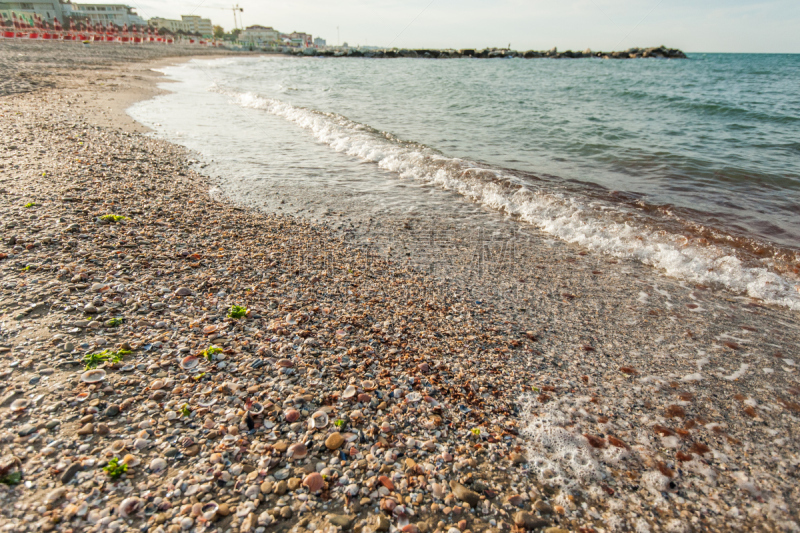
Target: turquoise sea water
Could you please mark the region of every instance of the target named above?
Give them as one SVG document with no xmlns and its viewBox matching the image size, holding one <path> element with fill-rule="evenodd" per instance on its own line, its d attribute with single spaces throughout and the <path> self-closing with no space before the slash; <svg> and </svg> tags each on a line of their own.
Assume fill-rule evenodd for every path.
<svg viewBox="0 0 800 533">
<path fill-rule="evenodd" d="M 565 240 L 610 254 L 632 256 L 674 275 L 701 282 L 721 283 L 732 289 L 794 306 L 798 303 L 797 268 L 800 263 L 800 71 L 800 55 L 690 54 L 690 60 L 480 60 L 239 58 L 197 62 L 165 70 L 177 83 L 168 87 L 173 93 L 136 106 L 131 113 L 163 136 L 189 146 L 214 163 L 213 171 L 229 177 L 231 188 L 246 196 L 265 195 L 277 185 L 305 191 L 307 205 L 341 204 L 344 197 L 357 197 L 380 212 L 426 208 L 470 216 L 470 203 L 536 227 Z"/>
</svg>

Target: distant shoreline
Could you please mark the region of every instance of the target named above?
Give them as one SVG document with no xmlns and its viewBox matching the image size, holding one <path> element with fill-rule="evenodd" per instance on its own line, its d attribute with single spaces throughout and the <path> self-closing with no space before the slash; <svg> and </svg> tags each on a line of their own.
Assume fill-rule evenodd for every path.
<svg viewBox="0 0 800 533">
<path fill-rule="evenodd" d="M 633 48 L 623 51 L 607 52 L 587 50 L 576 52 L 569 50 L 559 52 L 556 47 L 546 51 L 518 51 L 506 49 L 462 49 L 458 50 L 446 49 L 382 49 L 363 51 L 357 49 L 341 50 L 320 50 L 311 48 L 283 53 L 289 55 L 335 57 L 403 58 L 422 58 L 437 59 L 470 58 L 490 59 L 501 58 L 523 58 L 527 59 L 540 58 L 563 59 L 593 58 L 606 59 L 642 59 L 646 58 L 667 59 L 688 59 L 682 50 L 661 46 L 645 48 Z"/>
</svg>

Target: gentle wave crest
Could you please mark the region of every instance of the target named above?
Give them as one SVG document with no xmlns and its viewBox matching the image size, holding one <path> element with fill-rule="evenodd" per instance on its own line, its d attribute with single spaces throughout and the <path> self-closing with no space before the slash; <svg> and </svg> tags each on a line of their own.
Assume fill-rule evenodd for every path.
<svg viewBox="0 0 800 533">
<path fill-rule="evenodd" d="M 698 283 L 724 286 L 729 290 L 800 311 L 800 286 L 766 267 L 749 267 L 729 251 L 715 245 L 696 245 L 682 235 L 651 229 L 636 223 L 636 214 L 621 212 L 622 207 L 542 188 L 523 182 L 513 175 L 466 160 L 448 157 L 424 145 L 401 140 L 390 134 L 335 114 L 316 111 L 250 93 L 232 91 L 215 85 L 212 90 L 231 97 L 238 105 L 267 112 L 282 117 L 308 131 L 319 141 L 339 152 L 371 162 L 404 178 L 419 180 L 455 191 L 472 200 L 515 217 L 567 242 L 579 244 L 589 249 L 622 258 L 632 258 L 662 270 L 670 276 Z"/>
</svg>

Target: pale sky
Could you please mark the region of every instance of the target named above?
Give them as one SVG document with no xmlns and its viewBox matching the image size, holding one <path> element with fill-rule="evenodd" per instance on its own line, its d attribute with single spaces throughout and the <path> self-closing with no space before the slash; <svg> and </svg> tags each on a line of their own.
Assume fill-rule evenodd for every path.
<svg viewBox="0 0 800 533">
<path fill-rule="evenodd" d="M 466 48 L 505 47 L 509 44 L 516 50 L 545 50 L 556 46 L 561 50 L 620 50 L 630 48 L 663 45 L 691 52 L 781 52 L 800 53 L 800 0 L 753 1 L 741 0 L 563 0 L 559 2 L 532 0 L 496 0 L 492 2 L 475 0 L 340 0 L 335 2 L 315 0 L 239 0 L 245 25 L 259 24 L 273 27 L 283 32 L 302 31 L 326 38 L 329 44 L 337 44 L 337 25 L 341 41 L 351 44 L 423 48 Z M 184 14 L 199 14 L 230 31 L 233 26 L 232 6 L 222 0 L 127 0 L 145 18 L 156 16 L 176 18 Z"/>
</svg>

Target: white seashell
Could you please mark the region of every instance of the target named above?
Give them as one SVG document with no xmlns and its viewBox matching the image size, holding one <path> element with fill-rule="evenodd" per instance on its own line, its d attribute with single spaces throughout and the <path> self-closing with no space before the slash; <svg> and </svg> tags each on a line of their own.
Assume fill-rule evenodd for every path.
<svg viewBox="0 0 800 533">
<path fill-rule="evenodd" d="M 415 392 L 410 392 L 406 397 L 406 401 L 410 403 L 414 403 L 419 401 L 422 399 L 422 395 L 418 392 L 414 391 Z"/>
<path fill-rule="evenodd" d="M 87 383 L 97 383 L 104 380 L 106 376 L 106 372 L 101 369 L 94 369 L 84 372 L 81 376 L 81 381 Z"/>
<path fill-rule="evenodd" d="M 309 428 L 315 429 L 319 429 L 323 428 L 327 426 L 329 421 L 328 415 L 323 411 L 318 411 L 312 414 L 308 422 Z"/>
<path fill-rule="evenodd" d="M 217 503 L 213 501 L 204 504 L 201 508 L 201 513 L 206 520 L 212 520 L 216 514 L 219 507 Z"/>
<path fill-rule="evenodd" d="M 342 395 L 343 400 L 344 399 L 349 399 L 355 396 L 357 391 L 356 392 L 356 388 L 352 385 L 349 385 L 345 390 Z"/>
<path fill-rule="evenodd" d="M 159 472 L 166 469 L 167 463 L 165 459 L 161 458 L 156 458 L 151 461 L 149 467 L 152 472 Z"/>
<path fill-rule="evenodd" d="M 128 455 L 125 455 L 121 462 L 126 464 L 129 466 L 133 467 L 137 466 L 141 464 L 141 460 L 131 454 L 126 454 Z"/>
<path fill-rule="evenodd" d="M 14 412 L 19 412 L 25 410 L 30 405 L 30 401 L 26 399 L 17 399 L 11 404 L 10 409 Z"/>
<path fill-rule="evenodd" d="M 199 365 L 199 358 L 191 355 L 182 359 L 180 364 L 181 368 L 185 370 L 189 370 L 193 369 Z"/>
<path fill-rule="evenodd" d="M 142 507 L 142 502 L 139 498 L 131 497 L 127 498 L 120 503 L 118 510 L 118 515 L 122 518 L 128 518 L 133 515 L 137 513 Z"/>
</svg>

